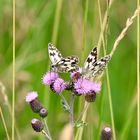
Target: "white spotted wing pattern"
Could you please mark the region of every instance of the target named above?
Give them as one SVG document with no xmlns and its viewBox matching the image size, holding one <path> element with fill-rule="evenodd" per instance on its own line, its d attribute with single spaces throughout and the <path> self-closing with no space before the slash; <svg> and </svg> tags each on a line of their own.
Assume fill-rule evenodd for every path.
<svg viewBox="0 0 140 140">
<path fill-rule="evenodd" d="M 61 53 L 60 52 L 53 44 L 49 43 L 48 46 L 48 51 L 50 59 L 52 63 L 51 67 L 53 71 L 58 72 L 72 72 L 77 70 L 78 69 L 78 65 L 77 65 L 79 61 L 78 57 L 74 56 L 70 56 L 63 58 Z"/>
<path fill-rule="evenodd" d="M 84 67 L 82 68 L 82 72 L 84 76 L 84 77 L 89 78 L 99 76 L 104 70 L 109 61 L 110 61 L 111 57 L 110 55 L 107 55 L 98 60 L 97 59 L 97 48 L 95 48 L 97 47 L 93 48 L 86 60 L 84 64 Z"/>
</svg>

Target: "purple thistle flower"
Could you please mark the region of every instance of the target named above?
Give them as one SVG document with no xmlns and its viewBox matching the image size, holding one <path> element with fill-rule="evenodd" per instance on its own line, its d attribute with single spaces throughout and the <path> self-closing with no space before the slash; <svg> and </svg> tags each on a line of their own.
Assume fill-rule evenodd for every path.
<svg viewBox="0 0 140 140">
<path fill-rule="evenodd" d="M 56 79 L 60 77 L 59 76 L 58 73 L 54 72 L 49 72 L 45 74 L 42 79 L 44 85 L 49 85 L 53 84 Z"/>
<path fill-rule="evenodd" d="M 100 92 L 101 88 L 101 84 L 94 82 L 92 82 L 92 84 L 91 91 L 96 92 L 94 93 Z"/>
<path fill-rule="evenodd" d="M 100 84 L 95 83 L 83 78 L 81 78 L 77 80 L 78 81 L 74 83 L 74 87 L 75 91 L 79 94 L 87 94 L 93 92 L 99 92 L 100 90 Z"/>
<path fill-rule="evenodd" d="M 64 91 L 66 87 L 64 80 L 60 78 L 57 78 L 54 83 L 53 85 L 53 89 L 58 93 L 60 93 Z"/>
<path fill-rule="evenodd" d="M 30 105 L 32 110 L 37 113 L 41 110 L 42 106 L 42 105 L 38 100 L 37 98 L 38 96 L 37 92 L 33 91 L 31 93 L 30 91 L 26 97 L 26 103 L 27 101 Z"/>
<path fill-rule="evenodd" d="M 33 91 L 31 92 L 29 92 L 26 97 L 26 102 L 29 103 L 36 99 L 38 96 L 37 92 Z"/>
</svg>

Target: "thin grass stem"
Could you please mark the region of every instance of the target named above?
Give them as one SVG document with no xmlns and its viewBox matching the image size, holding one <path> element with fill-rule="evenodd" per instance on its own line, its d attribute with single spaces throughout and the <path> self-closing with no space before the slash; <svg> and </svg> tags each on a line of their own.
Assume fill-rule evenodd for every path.
<svg viewBox="0 0 140 140">
<path fill-rule="evenodd" d="M 10 104 L 7 96 L 5 92 L 5 87 L 2 82 L 0 82 L 1 94 L 3 97 L 5 105 L 8 107 L 8 111 L 10 115 L 11 118 L 12 116 L 12 112 Z M 21 140 L 21 137 L 19 131 L 17 127 L 16 122 L 15 123 L 15 131 L 17 135 L 18 140 Z"/>
<path fill-rule="evenodd" d="M 12 72 L 12 77 L 13 75 L 12 80 L 12 140 L 14 140 L 15 134 L 15 128 L 14 130 L 15 126 L 15 15 L 16 17 L 15 12 L 16 14 L 15 9 L 15 0 L 13 0 L 13 12 L 12 10 L 13 14 L 13 56 L 12 60 L 13 58 Z"/>
<path fill-rule="evenodd" d="M 120 34 L 116 39 L 113 46 L 112 50 L 110 54 L 112 56 L 116 50 L 120 42 L 124 37 L 126 34 L 126 33 L 130 27 L 133 23 L 135 18 L 139 15 L 140 11 L 140 5 L 134 12 L 134 13 L 131 17 L 127 19 L 126 24 L 126 25 Z"/>
<path fill-rule="evenodd" d="M 104 98 L 105 98 L 104 94 L 105 96 L 104 92 L 105 91 L 103 91 L 100 96 L 102 97 L 100 97 L 101 99 L 100 109 L 99 116 L 100 116 L 98 126 L 96 138 L 98 140 L 100 140 L 100 134 L 102 122 L 103 111 L 104 105 Z"/>
<path fill-rule="evenodd" d="M 82 60 L 82 64 L 84 61 L 84 57 L 85 53 L 83 52 L 85 52 L 86 42 L 86 28 L 87 20 L 88 10 L 88 6 L 89 0 L 86 0 L 85 3 L 85 7 L 84 16 L 83 27 L 83 31 L 82 36 L 83 34 L 82 39 L 82 50 L 83 54 L 82 52 L 82 59 L 81 57 Z"/>
<path fill-rule="evenodd" d="M 107 81 L 107 85 L 108 93 L 107 91 L 108 95 L 109 105 L 110 109 L 111 121 L 113 133 L 113 136 L 114 140 L 116 140 L 116 135 L 115 131 L 114 118 L 113 111 L 112 102 L 111 95 L 110 82 L 109 78 L 108 69 L 106 69 L 106 75 Z M 100 4 L 100 0 L 98 0 L 99 14 L 100 19 L 101 33 L 101 39 L 103 43 L 104 54 L 106 54 L 106 50 L 105 47 L 106 49 L 105 45 L 106 45 L 103 32 L 102 30 L 104 30 L 101 28 L 105 27 L 103 28 L 106 29 L 107 23 L 108 20 L 106 19 L 106 23 L 103 27 L 102 20 L 101 11 Z M 107 12 L 107 17 L 106 18 L 108 17 L 108 13 Z M 107 10 L 108 12 L 108 7 Z"/>
<path fill-rule="evenodd" d="M 138 123 L 137 130 L 138 140 L 140 140 L 140 87 L 139 89 L 140 85 L 140 14 L 138 14 L 137 19 L 137 125 Z M 137 7 L 140 8 L 140 0 L 137 0 Z"/>
<path fill-rule="evenodd" d="M 81 120 L 83 115 L 88 108 L 88 104 L 86 104 L 83 109 L 78 118 L 76 121 L 77 124 L 80 120 Z"/>
<path fill-rule="evenodd" d="M 81 140 L 82 138 L 84 127 L 80 127 L 77 131 L 76 133 L 75 140 Z M 89 103 L 85 101 L 84 108 L 86 108 L 86 110 L 84 112 L 82 116 L 82 119 L 80 119 L 84 122 L 85 122 L 87 114 L 88 109 L 90 104 Z M 88 107 L 86 107 L 86 106 L 87 106 Z"/>
<path fill-rule="evenodd" d="M 63 0 L 57 0 L 57 2 L 55 14 L 54 24 L 52 37 L 52 41 L 55 45 L 57 41 L 57 38 L 59 26 L 60 19 L 62 7 Z"/>
<path fill-rule="evenodd" d="M 83 46 L 82 50 L 83 54 L 82 52 L 82 59 L 81 57 L 82 61 L 83 64 L 84 60 L 84 55 L 86 44 L 86 30 L 87 20 L 88 12 L 89 4 L 89 0 L 86 0 L 85 3 L 84 19 L 83 24 L 83 36 L 82 41 L 83 41 L 82 45 L 83 43 L 82 47 Z M 77 130 L 75 139 L 77 140 L 81 140 L 83 133 L 83 128 L 84 127 L 80 128 Z M 87 113 L 87 110 L 86 110 L 83 115 L 82 117 L 83 121 L 85 121 Z M 85 100 L 84 106 L 86 106 L 87 102 Z"/>
<path fill-rule="evenodd" d="M 129 109 L 126 115 L 127 116 L 129 116 L 129 119 L 126 119 L 125 124 L 124 124 L 122 129 L 121 132 L 120 137 L 119 135 L 119 140 L 122 140 L 127 139 L 129 133 L 128 132 L 131 128 L 131 123 L 133 120 L 134 115 L 135 117 L 135 112 L 134 112 L 137 105 L 137 95 L 135 90 L 134 94 L 134 98 L 133 96 L 132 100 L 130 104 L 130 107 L 128 107 Z"/>
<path fill-rule="evenodd" d="M 109 76 L 108 69 L 106 69 L 106 73 L 107 87 L 108 91 L 107 94 L 108 92 L 109 105 L 110 109 L 111 121 L 112 128 L 113 134 L 113 139 L 116 140 L 115 126 L 114 121 L 113 108 L 112 103 L 111 92 L 110 85 L 110 81 Z"/>
<path fill-rule="evenodd" d="M 0 115 L 1 113 L 0 117 L 1 116 L 4 127 L 6 133 L 7 139 L 8 140 L 10 140 L 10 138 L 6 124 L 3 113 L 0 105 Z"/>
<path fill-rule="evenodd" d="M 102 35 L 104 34 L 106 27 L 108 19 L 108 14 L 114 0 L 110 0 L 107 8 L 105 12 L 102 24 L 100 35 L 99 34 L 99 39 L 97 44 L 98 48 L 97 46 L 98 52 L 100 55 L 100 50 L 102 42 Z"/>
</svg>

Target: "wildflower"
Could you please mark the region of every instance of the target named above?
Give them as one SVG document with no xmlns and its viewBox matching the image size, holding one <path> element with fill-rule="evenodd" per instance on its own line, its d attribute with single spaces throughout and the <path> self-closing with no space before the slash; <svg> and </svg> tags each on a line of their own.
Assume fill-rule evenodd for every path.
<svg viewBox="0 0 140 140">
<path fill-rule="evenodd" d="M 92 82 L 91 91 L 95 92 L 96 93 L 100 91 L 101 89 L 101 84 L 94 82 Z"/>
<path fill-rule="evenodd" d="M 48 111 L 44 108 L 42 108 L 39 113 L 39 115 L 43 118 L 47 116 L 48 115 Z"/>
<path fill-rule="evenodd" d="M 37 98 L 38 96 L 37 92 L 33 91 L 31 93 L 30 91 L 26 97 L 26 102 L 30 103 L 31 102 Z"/>
<path fill-rule="evenodd" d="M 31 120 L 31 124 L 33 129 L 37 132 L 41 132 L 43 130 L 44 126 L 43 122 L 42 122 L 39 120 L 35 118 Z"/>
<path fill-rule="evenodd" d="M 111 140 L 112 138 L 112 131 L 110 127 L 105 127 L 101 132 L 101 140 Z"/>
<path fill-rule="evenodd" d="M 52 85 L 57 78 L 59 78 L 59 77 L 58 73 L 54 72 L 49 72 L 43 76 L 42 80 L 44 85 Z"/>
<path fill-rule="evenodd" d="M 64 80 L 60 78 L 57 78 L 54 83 L 53 85 L 53 89 L 58 93 L 60 93 L 64 91 L 66 87 Z"/>
<path fill-rule="evenodd" d="M 75 91 L 79 94 L 87 94 L 93 92 L 99 92 L 100 90 L 100 84 L 98 84 L 94 82 L 92 82 L 86 79 L 82 78 L 81 78 L 77 80 L 78 81 L 74 83 L 74 87 Z"/>
<path fill-rule="evenodd" d="M 30 105 L 33 111 L 37 113 L 38 112 L 39 112 L 42 107 L 41 103 L 39 102 L 37 98 L 38 96 L 37 92 L 33 91 L 31 93 L 30 91 L 26 97 L 26 102 L 30 103 Z"/>
</svg>

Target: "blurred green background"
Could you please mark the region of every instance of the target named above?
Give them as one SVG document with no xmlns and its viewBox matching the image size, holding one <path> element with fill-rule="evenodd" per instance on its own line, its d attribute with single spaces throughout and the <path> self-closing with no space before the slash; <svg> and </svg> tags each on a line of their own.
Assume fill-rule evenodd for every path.
<svg viewBox="0 0 140 140">
<path fill-rule="evenodd" d="M 34 132 L 31 127 L 30 123 L 32 118 L 39 117 L 38 115 L 32 112 L 29 106 L 25 101 L 25 97 L 28 92 L 34 90 L 39 92 L 39 99 L 42 103 L 48 109 L 49 113 L 47 120 L 50 130 L 54 140 L 58 140 L 62 131 L 69 121 L 68 113 L 64 112 L 60 103 L 60 97 L 49 90 L 49 87 L 42 86 L 41 77 L 49 70 L 50 62 L 48 55 L 47 46 L 50 41 L 60 50 L 63 56 L 76 55 L 80 58 L 80 65 L 81 65 L 92 48 L 98 44 L 99 37 L 101 30 L 100 26 L 98 0 L 70 0 L 72 1 L 64 0 L 16 0 L 16 88 L 15 111 L 16 127 L 15 140 L 41 140 L 45 139 L 43 135 Z M 120 44 L 108 66 L 111 89 L 112 100 L 114 116 L 115 128 L 117 140 L 137 140 L 137 135 L 136 94 L 136 21 L 134 23 Z M 9 134 L 11 137 L 11 112 L 12 90 L 12 1 L 8 0 L 0 0 L 0 82 L 0 103 Z M 107 91 L 106 76 L 104 76 L 102 84 L 102 91 L 97 96 L 96 102 L 92 103 L 89 108 L 86 122 L 88 123 L 84 130 L 82 140 L 96 140 L 99 138 L 100 124 L 102 129 L 105 126 L 111 126 L 111 122 L 108 97 Z M 112 47 L 116 38 L 124 27 L 126 22 L 126 19 L 131 16 L 136 8 L 136 1 L 124 0 L 117 0 L 113 2 L 108 14 L 108 28 L 106 32 L 107 52 L 109 53 L 112 49 Z M 77 117 L 84 104 L 84 97 L 77 97 L 75 103 L 75 118 Z M 7 140 L 6 135 L 2 120 L 0 120 L 0 140 Z M 107 8 L 107 0 L 100 0 L 102 17 L 103 17 Z M 88 2 L 87 11 L 87 17 L 85 17 L 85 12 L 86 2 Z M 63 94 L 69 101 L 69 94 L 68 92 Z M 101 51 L 100 56 L 103 55 L 103 48 L 101 45 Z M 4 100 L 7 96 L 8 100 Z"/>
</svg>

